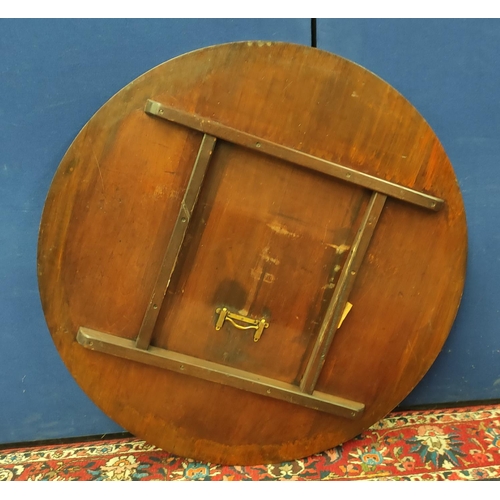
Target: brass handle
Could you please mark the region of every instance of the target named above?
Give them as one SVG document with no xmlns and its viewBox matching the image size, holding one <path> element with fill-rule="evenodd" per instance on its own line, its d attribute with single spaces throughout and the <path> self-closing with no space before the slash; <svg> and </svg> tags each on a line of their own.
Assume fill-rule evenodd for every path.
<svg viewBox="0 0 500 500">
<path fill-rule="evenodd" d="M 269 324 L 264 317 L 260 320 L 256 320 L 236 313 L 229 312 L 227 308 L 217 308 L 216 312 L 219 316 L 216 323 L 215 329 L 220 331 L 226 319 L 238 329 L 242 330 L 255 329 L 256 331 L 253 338 L 254 342 L 257 342 L 260 338 L 264 329 L 269 327 Z M 244 325 L 238 324 L 235 320 L 248 324 Z"/>
</svg>

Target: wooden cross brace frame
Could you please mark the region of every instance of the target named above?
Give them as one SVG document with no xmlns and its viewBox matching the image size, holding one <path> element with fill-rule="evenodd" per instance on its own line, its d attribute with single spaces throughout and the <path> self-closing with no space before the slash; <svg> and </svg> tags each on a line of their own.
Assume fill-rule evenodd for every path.
<svg viewBox="0 0 500 500">
<path fill-rule="evenodd" d="M 145 107 L 146 113 L 196 130 L 204 134 L 170 239 L 137 337 L 135 341 L 80 326 L 77 335 L 77 341 L 86 348 L 207 380 L 348 418 L 355 418 L 361 415 L 364 409 L 363 403 L 316 391 L 315 387 L 334 336 L 338 328 L 353 285 L 387 198 L 392 197 L 434 211 L 442 208 L 444 200 L 411 189 L 274 143 L 210 120 L 194 115 L 148 100 Z M 371 190 L 371 197 L 341 272 L 299 385 L 294 385 L 238 369 L 150 345 L 154 328 L 177 261 L 192 214 L 216 144 L 219 139 L 292 163 Z"/>
</svg>

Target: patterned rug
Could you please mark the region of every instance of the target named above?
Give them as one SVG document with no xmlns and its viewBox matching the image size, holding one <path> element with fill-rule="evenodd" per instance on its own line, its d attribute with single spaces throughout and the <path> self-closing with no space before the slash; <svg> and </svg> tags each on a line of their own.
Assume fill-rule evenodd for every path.
<svg viewBox="0 0 500 500">
<path fill-rule="evenodd" d="M 152 481 L 182 481 L 199 480 L 203 481 L 280 480 L 380 480 L 411 481 L 461 480 L 498 480 L 500 476 L 500 405 L 459 409 L 393 413 L 353 440 L 323 453 L 290 462 L 255 466 L 224 466 L 202 463 L 173 455 L 133 438 L 89 442 L 66 445 L 56 445 L 0 450 L 0 480 L 37 481 L 93 481 Z"/>
</svg>

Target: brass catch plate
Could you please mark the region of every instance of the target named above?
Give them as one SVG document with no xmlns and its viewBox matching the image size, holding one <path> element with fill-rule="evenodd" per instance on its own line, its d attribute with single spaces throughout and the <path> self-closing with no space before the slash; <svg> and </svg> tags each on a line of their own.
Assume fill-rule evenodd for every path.
<svg viewBox="0 0 500 500">
<path fill-rule="evenodd" d="M 269 324 L 265 318 L 258 320 L 254 319 L 235 313 L 231 312 L 225 307 L 221 308 L 217 308 L 215 312 L 219 315 L 215 326 L 216 330 L 220 330 L 226 320 L 233 324 L 236 328 L 241 330 L 254 329 L 256 330 L 253 339 L 256 343 L 260 338 L 264 329 L 269 327 Z M 235 321 L 239 321 L 245 323 L 242 325 Z"/>
</svg>

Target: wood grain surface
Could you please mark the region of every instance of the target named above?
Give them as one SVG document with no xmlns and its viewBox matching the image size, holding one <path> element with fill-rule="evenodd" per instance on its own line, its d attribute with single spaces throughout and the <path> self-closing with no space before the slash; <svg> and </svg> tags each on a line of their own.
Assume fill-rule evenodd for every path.
<svg viewBox="0 0 500 500">
<path fill-rule="evenodd" d="M 49 191 L 41 223 L 38 253 L 39 286 L 45 316 L 57 349 L 76 382 L 107 415 L 132 433 L 173 453 L 214 463 L 247 464 L 275 462 L 308 456 L 350 439 L 391 411 L 422 378 L 440 351 L 455 318 L 464 284 L 467 241 L 464 207 L 453 169 L 437 137 L 412 105 L 392 87 L 362 67 L 327 52 L 285 43 L 243 42 L 205 48 L 168 61 L 136 79 L 107 102 L 83 128 L 60 163 Z M 332 342 L 316 390 L 366 404 L 362 417 L 348 419 L 84 348 L 75 339 L 80 326 L 134 340 L 138 335 L 204 134 L 144 113 L 148 98 L 282 145 L 446 200 L 442 209 L 436 212 L 388 197 L 348 299 L 354 305 Z M 366 189 L 218 139 L 152 336 L 151 345 L 297 385 L 300 381 L 338 279 L 372 193 Z M 222 306 L 254 318 L 265 317 L 270 324 L 258 342 L 253 342 L 253 330 L 238 330 L 228 323 L 215 331 L 216 309 Z"/>
</svg>

